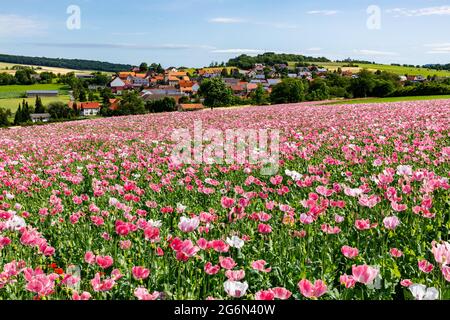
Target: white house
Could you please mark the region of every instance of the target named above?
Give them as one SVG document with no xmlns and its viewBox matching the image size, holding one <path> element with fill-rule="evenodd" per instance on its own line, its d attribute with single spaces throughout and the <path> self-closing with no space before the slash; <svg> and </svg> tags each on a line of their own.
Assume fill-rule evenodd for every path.
<svg viewBox="0 0 450 320">
<path fill-rule="evenodd" d="M 110 84 L 110 86 L 113 92 L 116 93 L 120 94 L 124 89 L 126 85 L 126 84 L 123 80 L 118 77 L 116 77 Z"/>
<path fill-rule="evenodd" d="M 80 115 L 85 116 L 95 116 L 99 114 L 100 112 L 101 107 L 100 103 L 96 102 L 84 102 L 79 105 L 80 110 Z"/>
</svg>

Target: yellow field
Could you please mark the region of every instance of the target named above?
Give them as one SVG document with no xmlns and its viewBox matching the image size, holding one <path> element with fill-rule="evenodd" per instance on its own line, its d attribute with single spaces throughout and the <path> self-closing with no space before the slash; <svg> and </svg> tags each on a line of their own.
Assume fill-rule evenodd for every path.
<svg viewBox="0 0 450 320">
<path fill-rule="evenodd" d="M 35 68 L 36 72 L 38 73 L 45 72 L 52 72 L 56 74 L 60 73 L 61 74 L 66 74 L 71 72 L 75 72 L 77 74 L 89 74 L 96 71 L 82 70 L 78 70 L 62 68 L 50 67 L 40 66 L 22 65 L 34 68 Z M 11 74 L 15 74 L 15 70 L 11 70 L 13 66 L 19 65 L 21 64 L 15 64 L 0 62 L 0 72 L 5 72 Z M 102 73 L 113 74 L 109 72 L 108 72 L 104 72 Z M 37 68 L 42 68 L 40 69 L 36 69 Z"/>
<path fill-rule="evenodd" d="M 329 63 L 314 63 L 326 68 L 330 71 L 336 71 L 339 67 L 344 71 L 350 71 L 353 73 L 358 73 L 362 69 L 368 69 L 369 71 L 376 72 L 377 70 L 391 72 L 400 75 L 409 75 L 414 76 L 421 75 L 425 77 L 429 76 L 450 77 L 450 71 L 441 70 L 443 71 L 435 70 L 431 69 L 399 66 L 386 65 L 380 64 L 368 64 L 354 63 L 359 67 L 342 67 L 347 64 L 345 63 L 327 62 Z"/>
</svg>

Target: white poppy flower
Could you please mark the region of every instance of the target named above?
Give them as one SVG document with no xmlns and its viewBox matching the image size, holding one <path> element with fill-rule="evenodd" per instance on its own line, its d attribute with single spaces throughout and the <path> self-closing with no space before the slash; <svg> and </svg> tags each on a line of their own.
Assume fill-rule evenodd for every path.
<svg viewBox="0 0 450 320">
<path fill-rule="evenodd" d="M 230 237 L 232 238 L 227 237 L 226 241 L 230 246 L 235 248 L 240 249 L 244 246 L 245 243 L 244 240 L 243 240 L 236 236 Z"/>
<path fill-rule="evenodd" d="M 242 283 L 242 282 L 227 280 L 224 284 L 224 289 L 226 293 L 230 296 L 235 298 L 239 298 L 245 295 L 248 288 L 248 283 L 246 282 Z"/>
<path fill-rule="evenodd" d="M 439 291 L 435 288 L 434 287 L 428 288 L 424 285 L 420 284 L 414 284 L 409 287 L 409 289 L 413 295 L 416 300 L 437 300 L 439 297 Z"/>
<path fill-rule="evenodd" d="M 18 230 L 26 226 L 26 222 L 25 221 L 22 217 L 15 215 L 13 215 L 10 219 L 6 221 L 6 228 L 10 230 Z"/>
</svg>

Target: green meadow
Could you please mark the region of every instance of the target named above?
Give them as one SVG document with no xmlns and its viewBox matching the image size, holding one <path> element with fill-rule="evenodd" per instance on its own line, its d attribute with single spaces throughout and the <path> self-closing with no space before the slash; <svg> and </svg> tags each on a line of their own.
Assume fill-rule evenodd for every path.
<svg viewBox="0 0 450 320">
<path fill-rule="evenodd" d="M 357 104 L 380 103 L 397 102 L 410 101 L 414 101 L 431 100 L 446 99 L 450 99 L 450 95 L 438 95 L 436 96 L 417 96 L 397 97 L 375 98 L 358 99 L 342 100 L 332 102 L 328 103 L 325 103 L 325 105 L 332 105 L 353 104 Z"/>
</svg>

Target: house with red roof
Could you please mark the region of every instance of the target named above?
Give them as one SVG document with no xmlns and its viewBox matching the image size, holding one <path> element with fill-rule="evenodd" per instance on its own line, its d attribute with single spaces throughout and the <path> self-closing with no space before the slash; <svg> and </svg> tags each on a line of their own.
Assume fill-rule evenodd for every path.
<svg viewBox="0 0 450 320">
<path fill-rule="evenodd" d="M 99 114 L 100 113 L 101 105 L 99 102 L 82 102 L 77 104 L 80 111 L 80 115 L 85 116 L 95 116 Z"/>
</svg>

